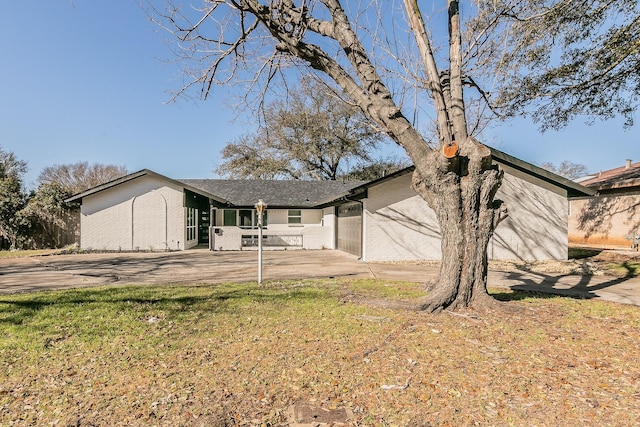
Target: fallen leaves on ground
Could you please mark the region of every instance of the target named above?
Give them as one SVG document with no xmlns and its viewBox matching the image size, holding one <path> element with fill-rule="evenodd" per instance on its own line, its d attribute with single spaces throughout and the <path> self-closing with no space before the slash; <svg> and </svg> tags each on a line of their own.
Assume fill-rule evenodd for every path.
<svg viewBox="0 0 640 427">
<path fill-rule="evenodd" d="M 297 401 L 330 410 L 349 408 L 352 426 L 432 425 L 445 426 L 533 426 L 636 425 L 640 417 L 640 338 L 640 308 L 597 301 L 533 295 L 508 302 L 521 308 L 513 313 L 453 314 L 445 312 L 437 315 L 381 308 L 340 298 L 346 292 L 366 292 L 373 297 L 406 298 L 412 285 L 386 281 L 354 282 L 335 280 L 314 281 L 186 287 L 156 287 L 106 288 L 4 297 L 0 303 L 0 424 L 9 426 L 38 425 L 85 426 L 287 426 L 287 409 Z"/>
</svg>

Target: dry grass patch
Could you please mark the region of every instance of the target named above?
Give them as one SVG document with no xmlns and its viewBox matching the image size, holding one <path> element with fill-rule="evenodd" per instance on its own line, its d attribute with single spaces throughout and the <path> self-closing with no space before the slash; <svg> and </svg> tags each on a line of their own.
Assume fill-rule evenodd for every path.
<svg viewBox="0 0 640 427">
<path fill-rule="evenodd" d="M 25 257 L 38 256 L 51 254 L 57 252 L 56 250 L 48 249 L 39 249 L 37 250 L 14 250 L 16 251 L 8 250 L 0 250 L 0 258 L 20 258 Z"/>
<path fill-rule="evenodd" d="M 0 425 L 160 426 L 287 425 L 286 409 L 298 401 L 330 409 L 347 406 L 353 414 L 352 426 L 417 425 L 540 425 L 635 425 L 640 417 L 640 369 L 638 365 L 640 314 L 639 307 L 542 295 L 501 293 L 495 296 L 521 308 L 517 314 L 476 315 L 468 313 L 431 315 L 382 309 L 348 301 L 344 294 L 360 294 L 376 298 L 408 299 L 419 293 L 419 284 L 383 281 L 311 280 L 269 283 L 260 288 L 255 284 L 109 288 L 74 290 L 0 297 Z"/>
</svg>

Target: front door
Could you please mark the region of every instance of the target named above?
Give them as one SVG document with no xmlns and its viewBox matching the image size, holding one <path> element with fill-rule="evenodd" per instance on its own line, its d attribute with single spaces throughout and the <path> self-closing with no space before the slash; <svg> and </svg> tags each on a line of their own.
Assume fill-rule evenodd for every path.
<svg viewBox="0 0 640 427">
<path fill-rule="evenodd" d="M 209 244 L 209 227 L 211 223 L 210 218 L 210 211 L 209 204 L 200 203 L 198 211 L 199 215 L 198 244 Z"/>
</svg>

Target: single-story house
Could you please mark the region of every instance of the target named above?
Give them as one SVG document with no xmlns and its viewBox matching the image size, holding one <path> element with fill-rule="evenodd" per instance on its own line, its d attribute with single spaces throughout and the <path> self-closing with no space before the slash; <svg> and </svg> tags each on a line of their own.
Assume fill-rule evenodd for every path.
<svg viewBox="0 0 640 427">
<path fill-rule="evenodd" d="M 580 179 L 579 183 L 596 193 L 594 196 L 572 198 L 570 202 L 569 229 L 569 241 L 573 243 L 604 247 L 631 246 L 635 248 L 640 241 L 640 162 L 634 163 L 628 159 L 624 166 L 600 172 Z"/>
<path fill-rule="evenodd" d="M 216 250 L 249 250 L 257 247 L 257 216 L 255 205 L 261 198 L 267 205 L 263 231 L 263 247 L 273 249 L 339 249 L 353 254 L 367 261 L 440 259 L 440 231 L 434 213 L 410 187 L 413 168 L 410 167 L 371 182 L 187 179 L 175 180 L 149 170 L 136 172 L 78 194 L 67 200 L 81 203 L 81 248 L 98 250 L 179 250 L 200 247 Z M 504 182 L 496 197 L 508 203 L 509 217 L 498 226 L 488 248 L 490 259 L 567 259 L 567 241 L 568 197 L 590 195 L 590 191 L 580 185 L 496 150 L 492 150 L 493 160 L 505 171 Z"/>
</svg>

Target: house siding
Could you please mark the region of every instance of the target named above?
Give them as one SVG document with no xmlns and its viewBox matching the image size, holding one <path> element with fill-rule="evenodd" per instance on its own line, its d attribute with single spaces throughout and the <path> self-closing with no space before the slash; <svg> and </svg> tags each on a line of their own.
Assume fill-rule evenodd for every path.
<svg viewBox="0 0 640 427">
<path fill-rule="evenodd" d="M 626 237 L 638 235 L 640 231 L 640 191 L 628 191 L 623 194 L 604 194 L 589 198 L 571 199 L 571 211 L 569 217 L 569 243 L 591 245 L 601 247 L 630 247 L 631 241 Z"/>
<path fill-rule="evenodd" d="M 166 181 L 150 176 L 144 176 L 119 185 L 117 191 L 108 190 L 93 194 L 83 199 L 81 210 L 81 245 L 82 249 L 105 250 L 153 250 L 184 249 L 185 235 L 185 209 L 183 205 L 183 193 L 181 188 L 168 185 Z"/>
<path fill-rule="evenodd" d="M 406 174 L 368 189 L 368 198 L 363 200 L 363 249 L 362 258 L 366 261 L 385 261 L 431 259 L 440 259 L 440 232 L 435 214 L 427 205 L 425 201 L 411 189 L 411 174 Z"/>
<path fill-rule="evenodd" d="M 431 259 L 441 259 L 440 241 L 441 235 L 435 212 L 411 188 L 411 174 L 405 174 L 395 179 L 384 182 L 370 188 L 368 198 L 364 200 L 363 224 L 364 228 L 363 257 L 364 261 L 385 261 Z M 496 197 L 506 203 L 510 216 L 499 225 L 488 247 L 488 257 L 495 259 L 518 259 L 535 260 L 567 258 L 567 201 L 566 197 L 517 177 L 505 173 L 503 184 Z"/>
<path fill-rule="evenodd" d="M 488 246 L 488 255 L 490 259 L 552 260 L 566 260 L 568 256 L 568 200 L 566 196 L 509 174 L 505 173 L 502 186 L 497 193 L 496 198 L 506 203 L 508 217 L 499 224 Z"/>
</svg>

